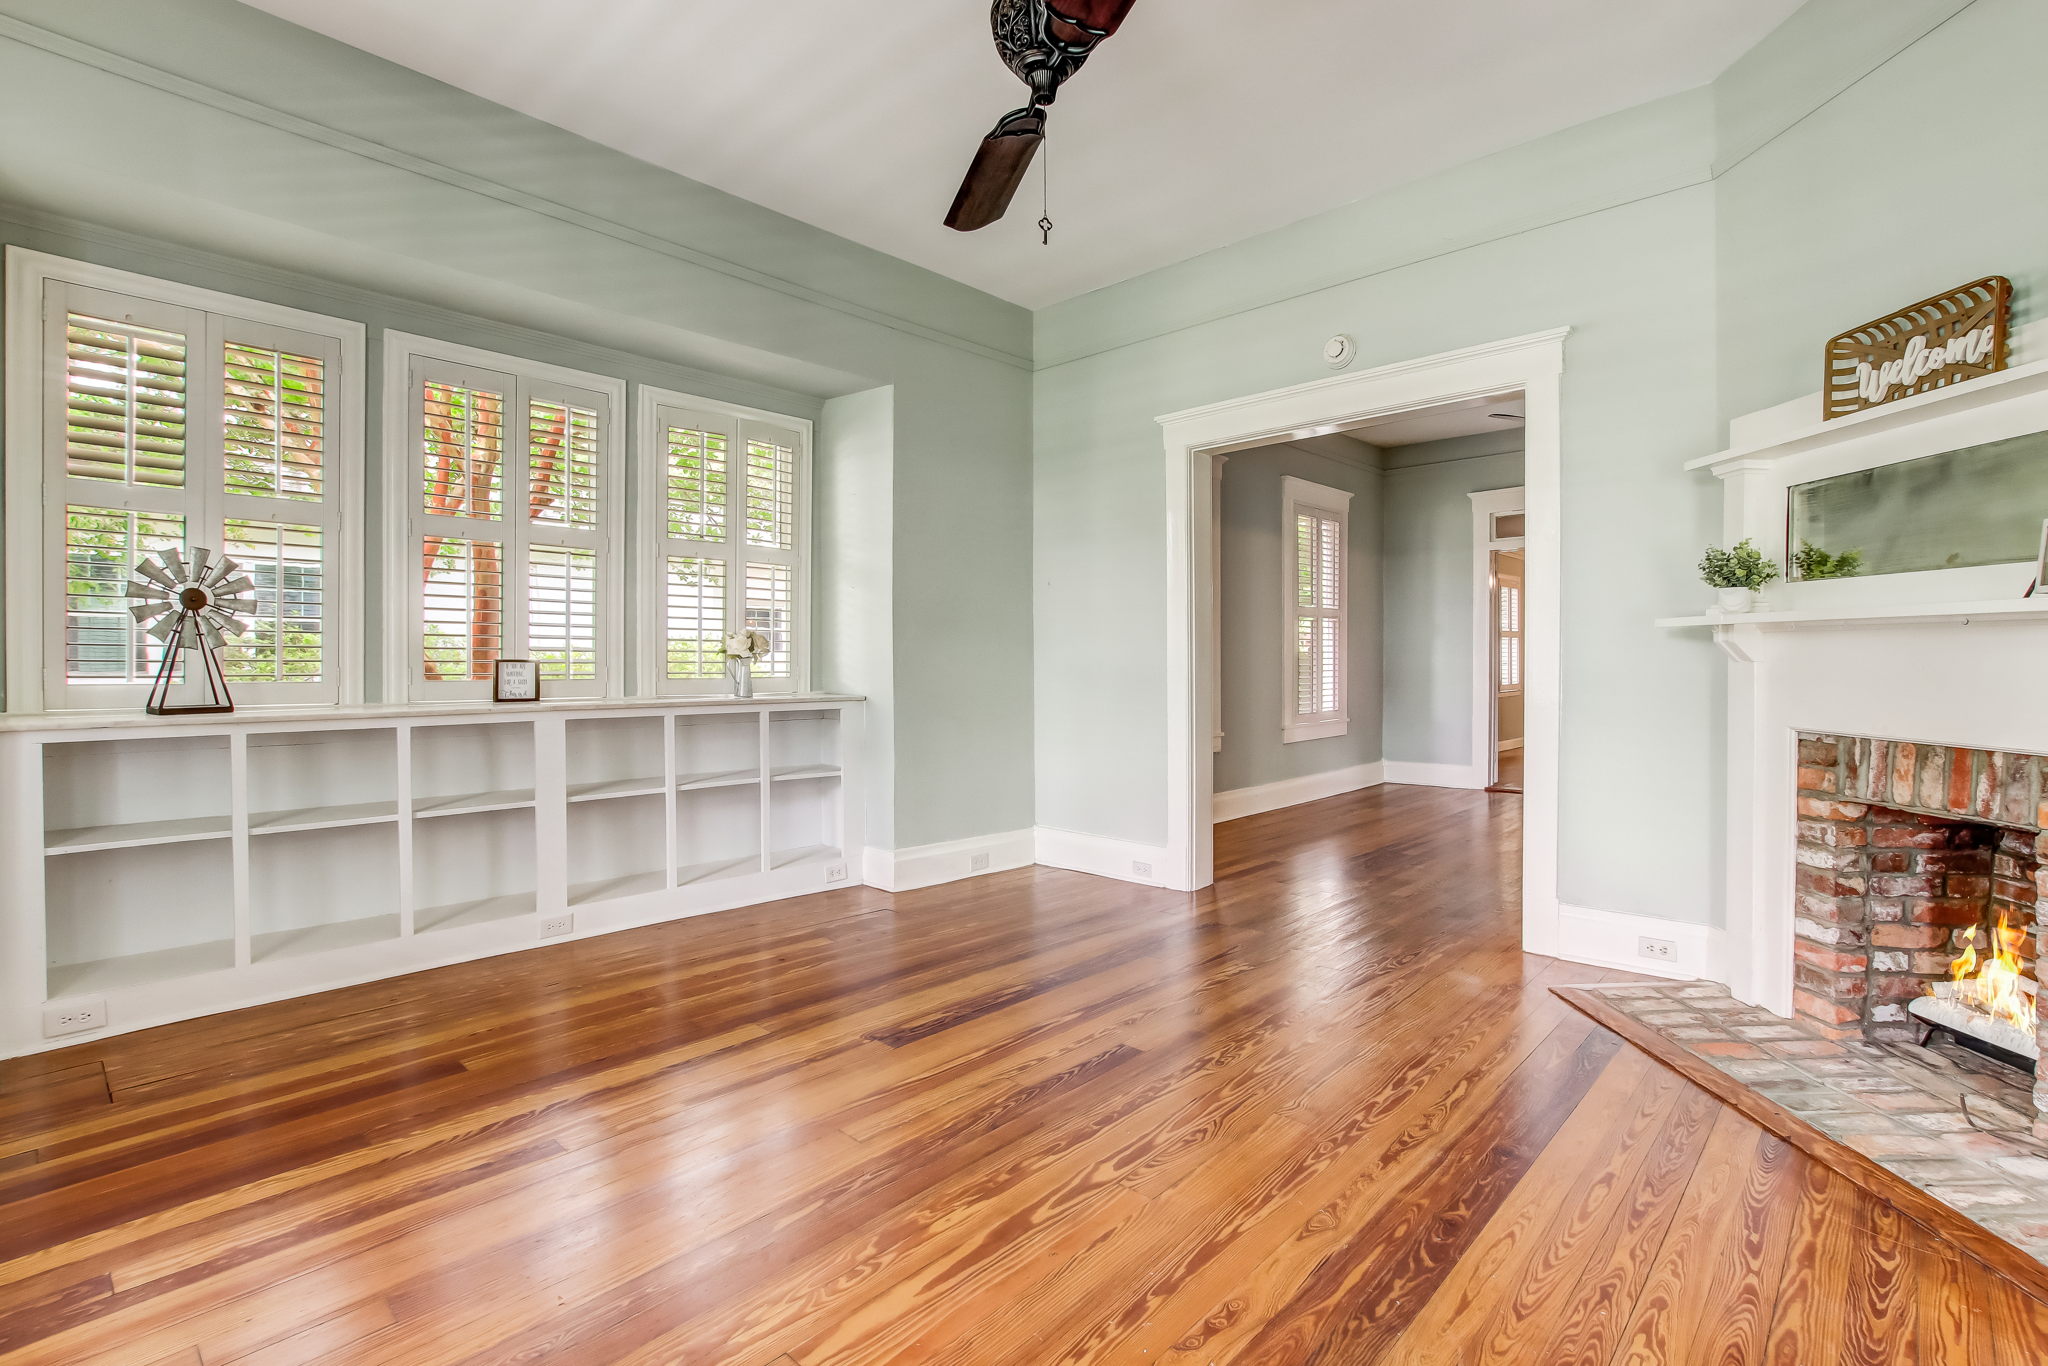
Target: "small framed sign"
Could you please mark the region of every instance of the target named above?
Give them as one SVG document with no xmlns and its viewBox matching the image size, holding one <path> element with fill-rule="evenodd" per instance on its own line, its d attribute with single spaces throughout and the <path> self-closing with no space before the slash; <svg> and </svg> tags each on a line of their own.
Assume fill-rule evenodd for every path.
<svg viewBox="0 0 2048 1366">
<path fill-rule="evenodd" d="M 495 667 L 493 701 L 498 702 L 530 702 L 539 700 L 539 683 L 537 667 L 533 660 L 497 660 Z"/>
</svg>

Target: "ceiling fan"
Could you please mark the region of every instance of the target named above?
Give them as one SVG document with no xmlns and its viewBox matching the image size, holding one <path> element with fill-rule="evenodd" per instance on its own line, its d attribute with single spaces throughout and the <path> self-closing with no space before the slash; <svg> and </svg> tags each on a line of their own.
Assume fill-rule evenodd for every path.
<svg viewBox="0 0 2048 1366">
<path fill-rule="evenodd" d="M 1005 116 L 983 140 L 945 220 L 948 227 L 965 232 L 978 230 L 1002 218 L 1045 137 L 1047 107 L 1055 101 L 1059 87 L 1081 67 L 1096 46 L 1117 30 L 1137 0 L 994 0 L 990 19 L 996 45 L 1006 65 L 1031 88 L 1028 105 Z"/>
</svg>

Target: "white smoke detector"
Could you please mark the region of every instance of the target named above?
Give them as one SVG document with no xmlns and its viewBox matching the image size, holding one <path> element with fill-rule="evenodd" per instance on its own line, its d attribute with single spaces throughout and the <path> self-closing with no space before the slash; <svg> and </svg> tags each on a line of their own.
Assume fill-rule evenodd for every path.
<svg viewBox="0 0 2048 1366">
<path fill-rule="evenodd" d="M 1323 355 L 1326 362 L 1332 369 L 1341 369 L 1349 365 L 1355 357 L 1356 347 L 1354 339 L 1348 335 L 1339 334 L 1331 337 L 1323 346 Z"/>
</svg>

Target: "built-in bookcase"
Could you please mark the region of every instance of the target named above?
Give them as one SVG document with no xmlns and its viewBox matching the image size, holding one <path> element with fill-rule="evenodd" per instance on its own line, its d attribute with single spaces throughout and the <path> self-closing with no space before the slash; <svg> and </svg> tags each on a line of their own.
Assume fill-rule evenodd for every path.
<svg viewBox="0 0 2048 1366">
<path fill-rule="evenodd" d="M 559 933 L 583 935 L 775 899 L 851 882 L 860 839 L 848 756 L 858 752 L 859 704 L 855 698 L 636 704 L 359 708 L 329 715 L 258 713 L 219 718 L 14 719 L 0 724 L 9 801 L 0 818 L 11 895 L 0 909 L 0 1053 L 11 1054 L 528 946 Z M 65 1033 L 42 1018 L 104 1001 L 107 1028 Z"/>
</svg>

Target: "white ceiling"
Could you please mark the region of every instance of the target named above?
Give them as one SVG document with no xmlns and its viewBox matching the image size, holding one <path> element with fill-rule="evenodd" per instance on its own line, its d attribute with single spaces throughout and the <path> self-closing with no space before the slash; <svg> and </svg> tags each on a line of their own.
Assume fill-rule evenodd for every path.
<svg viewBox="0 0 2048 1366">
<path fill-rule="evenodd" d="M 1525 423 L 1525 398 L 1518 393 L 1446 403 L 1411 413 L 1372 420 L 1337 432 L 1291 438 L 1273 444 L 1295 446 L 1336 459 L 1379 469 L 1401 468 L 1459 457 L 1452 453 L 1416 449 L 1456 438 L 1524 429 Z"/>
<path fill-rule="evenodd" d="M 1457 401 L 1406 414 L 1374 419 L 1348 429 L 1343 434 L 1384 450 L 1492 432 L 1522 428 L 1527 404 L 1519 392 L 1507 395 Z"/>
<path fill-rule="evenodd" d="M 1385 0 L 1140 0 L 1129 21 L 1062 93 L 1050 124 L 1053 246 L 1040 246 L 1036 173 L 1004 222 L 971 236 L 945 230 L 941 221 L 978 140 L 1024 93 L 993 52 L 983 0 L 314 0 L 248 0 L 257 7 L 589 138 L 1032 308 L 1046 305 L 1271 229 L 1483 154 L 1710 80 L 1799 6 L 1800 0 L 1479 0 L 1448 5 Z"/>
</svg>

